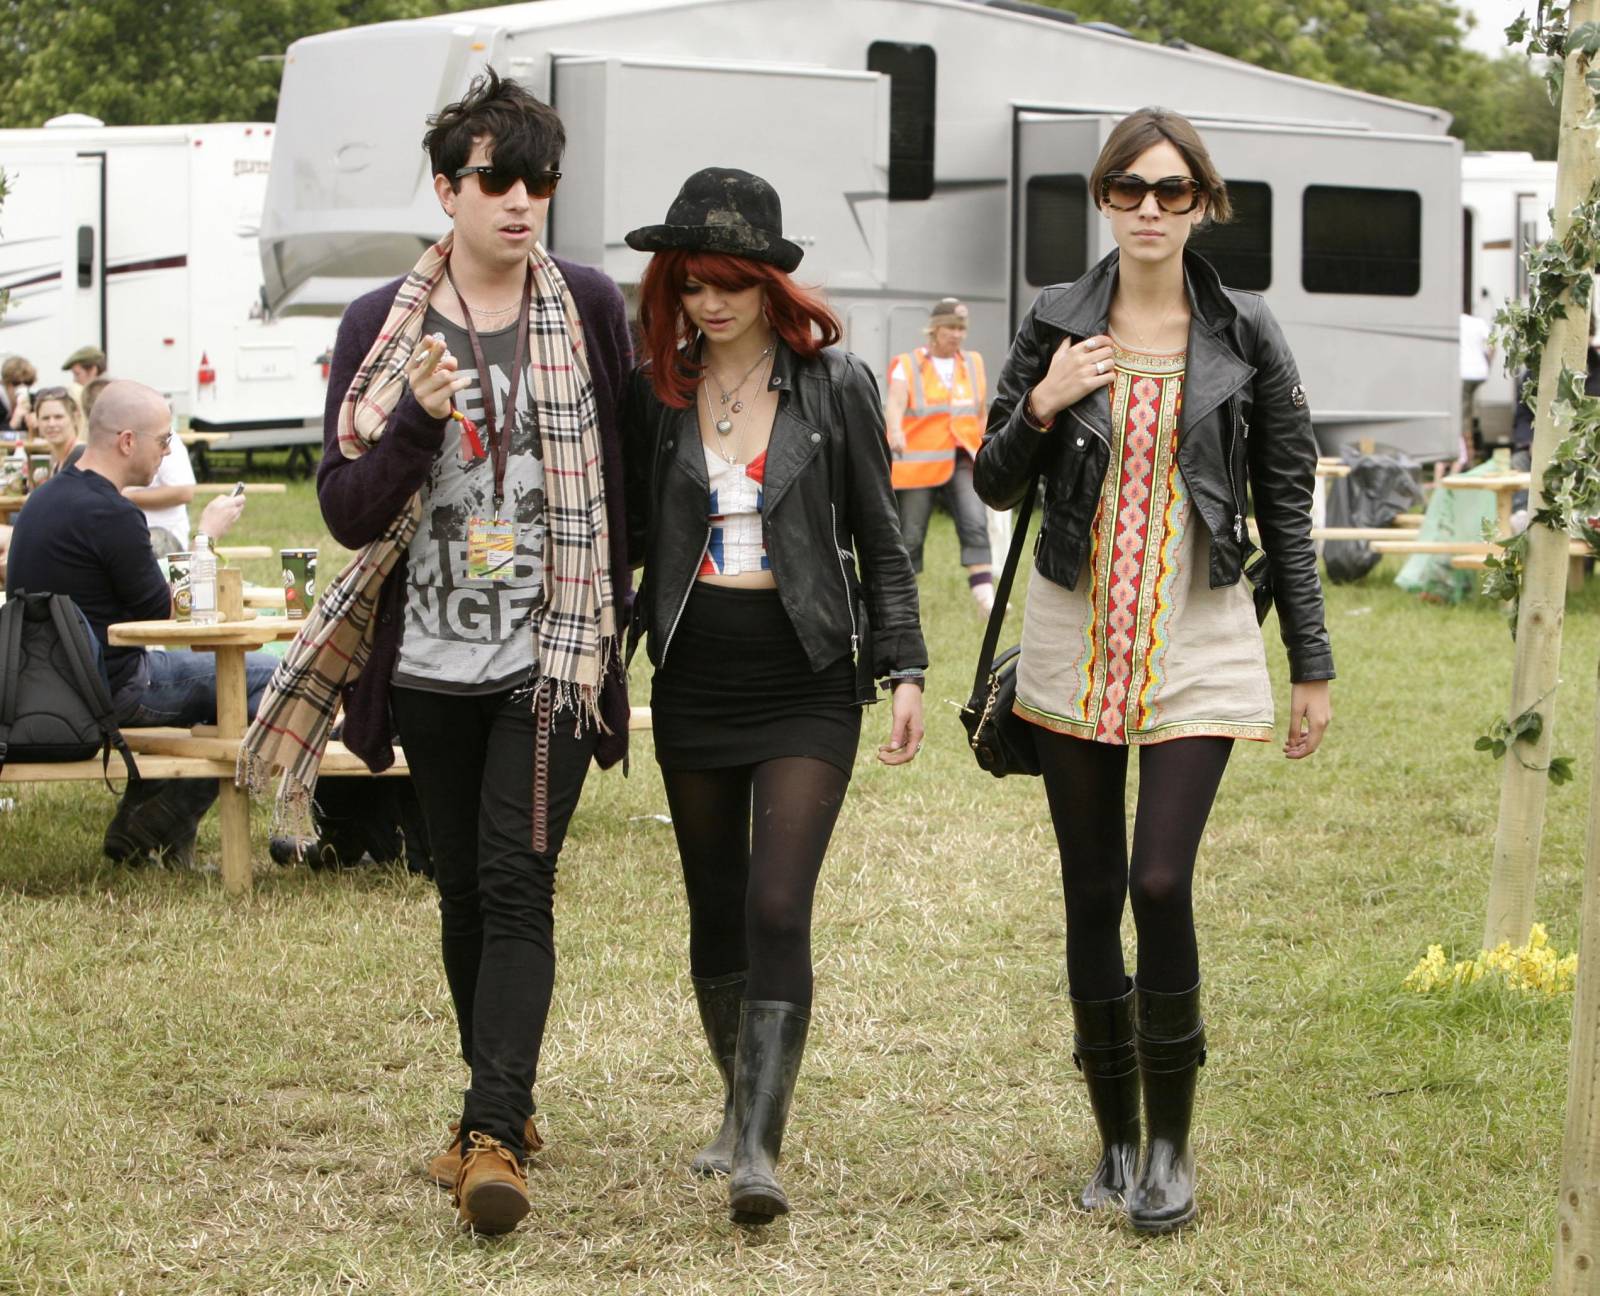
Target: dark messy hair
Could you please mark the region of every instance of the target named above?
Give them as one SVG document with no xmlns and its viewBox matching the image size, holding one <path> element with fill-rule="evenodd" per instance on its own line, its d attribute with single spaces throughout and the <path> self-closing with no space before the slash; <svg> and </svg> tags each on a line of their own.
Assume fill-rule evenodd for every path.
<svg viewBox="0 0 1600 1296">
<path fill-rule="evenodd" d="M 542 169 L 558 169 L 565 145 L 565 130 L 558 114 L 513 80 L 503 78 L 491 67 L 473 81 L 462 100 L 448 104 L 428 119 L 430 128 L 423 140 L 423 149 L 429 154 L 433 174 L 450 177 L 452 188 L 458 190 L 460 182 L 454 179 L 455 172 L 465 166 L 476 143 L 487 138 L 490 161 L 526 175 Z"/>
<path fill-rule="evenodd" d="M 1231 219 L 1232 211 L 1225 184 L 1217 170 L 1199 133 L 1188 119 L 1173 111 L 1158 107 L 1146 107 L 1131 113 L 1118 122 L 1109 135 L 1090 176 L 1090 193 L 1097 206 L 1101 205 L 1105 175 L 1125 170 L 1148 149 L 1164 141 L 1170 143 L 1184 159 L 1207 202 L 1206 214 L 1210 223 L 1221 224 Z"/>
</svg>

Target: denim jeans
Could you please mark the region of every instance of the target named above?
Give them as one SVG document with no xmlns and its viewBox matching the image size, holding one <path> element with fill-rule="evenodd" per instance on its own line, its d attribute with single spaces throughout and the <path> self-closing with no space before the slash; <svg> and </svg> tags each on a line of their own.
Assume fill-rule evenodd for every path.
<svg viewBox="0 0 1600 1296">
<path fill-rule="evenodd" d="M 895 491 L 903 542 L 911 558 L 914 572 L 921 573 L 923 565 L 923 544 L 935 502 L 943 502 L 954 519 L 960 543 L 960 564 L 965 567 L 991 563 L 987 513 L 973 486 L 973 459 L 964 450 L 957 453 L 957 461 L 950 480 L 938 487 L 899 490 Z"/>
<path fill-rule="evenodd" d="M 576 736 L 573 716 L 558 713 L 549 740 L 548 848 L 542 855 L 532 849 L 532 794 L 536 724 L 530 701 L 506 691 L 484 696 L 461 696 L 396 687 L 391 694 L 394 719 L 424 813 L 439 893 L 443 963 L 458 1023 L 462 1053 L 472 1071 L 459 1126 L 464 1147 L 476 1129 L 520 1153 L 554 982 L 553 900 L 557 858 L 598 740 L 592 726 Z"/>
<path fill-rule="evenodd" d="M 136 675 L 119 689 L 114 700 L 115 716 L 120 727 L 189 726 L 216 722 L 216 661 L 213 653 L 186 651 L 147 652 Z M 267 653 L 250 653 L 245 656 L 248 718 L 253 718 L 279 659 Z"/>
<path fill-rule="evenodd" d="M 119 689 L 112 702 L 118 727 L 129 728 L 176 726 L 183 727 L 217 722 L 215 654 L 189 651 L 146 652 L 135 676 Z M 133 844 L 169 848 L 193 839 L 199 821 L 218 796 L 218 782 L 210 779 L 147 780 L 140 786 L 128 785 L 107 842 L 107 852 L 121 859 Z M 248 717 L 253 719 L 277 664 L 277 657 L 253 652 L 245 656 Z M 121 836 L 125 845 L 114 851 L 112 837 Z"/>
</svg>

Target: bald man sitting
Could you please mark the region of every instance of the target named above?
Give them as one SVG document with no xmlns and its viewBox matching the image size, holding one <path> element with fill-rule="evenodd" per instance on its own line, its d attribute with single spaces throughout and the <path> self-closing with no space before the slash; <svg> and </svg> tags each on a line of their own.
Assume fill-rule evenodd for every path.
<svg viewBox="0 0 1600 1296">
<path fill-rule="evenodd" d="M 121 491 L 150 483 L 172 440 L 172 414 L 163 396 L 145 385 L 121 379 L 108 384 L 94 405 L 83 455 L 36 489 L 15 520 L 5 571 L 6 592 L 60 593 L 70 596 L 84 614 L 100 642 L 117 720 L 122 727 L 187 726 L 216 721 L 215 656 L 206 653 L 109 646 L 106 627 L 117 622 L 165 618 L 172 608 L 168 582 L 151 546 L 145 513 Z M 104 852 L 115 860 L 135 862 L 153 853 L 184 864 L 191 861 L 196 826 L 218 792 L 214 780 L 146 780 L 136 789 L 130 786 L 105 837 Z M 239 517 L 245 499 L 217 497 L 203 510 L 198 527 L 216 542 Z M 277 662 L 271 655 L 255 653 L 246 657 L 249 714 L 253 715 Z"/>
</svg>

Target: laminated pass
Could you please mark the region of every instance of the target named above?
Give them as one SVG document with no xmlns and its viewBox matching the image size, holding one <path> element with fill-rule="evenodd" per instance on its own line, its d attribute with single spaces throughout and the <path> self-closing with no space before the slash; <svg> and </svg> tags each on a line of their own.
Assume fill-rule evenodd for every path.
<svg viewBox="0 0 1600 1296">
<path fill-rule="evenodd" d="M 499 519 L 492 521 L 474 517 L 469 523 L 467 554 L 468 576 L 471 580 L 494 581 L 508 579 L 514 571 L 516 554 L 515 527 L 512 522 Z"/>
</svg>

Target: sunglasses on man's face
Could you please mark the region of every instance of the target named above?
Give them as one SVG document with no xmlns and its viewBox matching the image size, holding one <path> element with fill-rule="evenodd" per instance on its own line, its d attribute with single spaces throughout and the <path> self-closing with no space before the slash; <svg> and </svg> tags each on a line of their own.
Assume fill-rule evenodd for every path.
<svg viewBox="0 0 1600 1296">
<path fill-rule="evenodd" d="M 543 170 L 531 172 L 503 169 L 493 165 L 465 166 L 454 173 L 454 179 L 458 181 L 469 175 L 477 175 L 481 191 L 487 196 L 496 197 L 506 194 L 519 179 L 523 181 L 529 198 L 548 199 L 555 191 L 562 174 L 559 170 Z"/>
<path fill-rule="evenodd" d="M 1102 179 L 1100 198 L 1103 205 L 1122 211 L 1137 210 L 1148 193 L 1154 191 L 1158 206 L 1167 214 L 1186 214 L 1198 207 L 1202 194 L 1199 183 L 1191 177 L 1170 176 L 1151 181 L 1135 173 L 1111 172 Z"/>
</svg>

